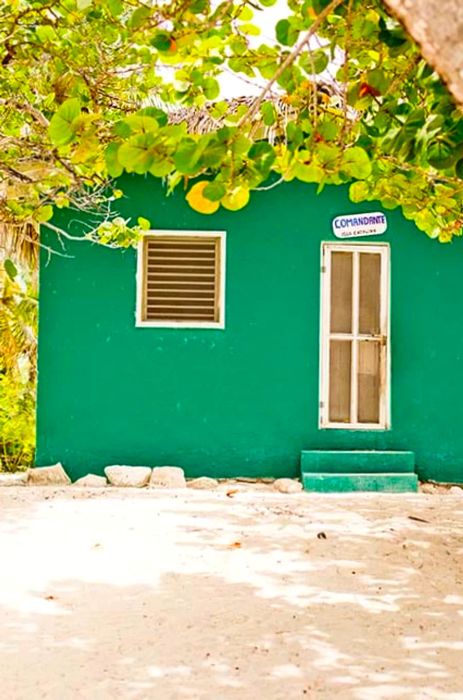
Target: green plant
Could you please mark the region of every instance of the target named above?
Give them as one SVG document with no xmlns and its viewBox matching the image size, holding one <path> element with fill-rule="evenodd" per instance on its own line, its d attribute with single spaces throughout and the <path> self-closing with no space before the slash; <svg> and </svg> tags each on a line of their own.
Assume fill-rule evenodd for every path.
<svg viewBox="0 0 463 700">
<path fill-rule="evenodd" d="M 0 470 L 7 471 L 14 471 L 22 467 L 27 467 L 31 465 L 33 459 L 35 444 L 35 385 L 29 378 L 25 379 L 15 374 L 0 374 Z"/>
<path fill-rule="evenodd" d="M 36 357 L 37 303 L 35 277 L 25 267 L 21 268 L 8 258 L 3 260 L 0 267 L 0 469 L 9 471 L 29 466 L 33 458 L 35 439 L 35 403 Z"/>
</svg>

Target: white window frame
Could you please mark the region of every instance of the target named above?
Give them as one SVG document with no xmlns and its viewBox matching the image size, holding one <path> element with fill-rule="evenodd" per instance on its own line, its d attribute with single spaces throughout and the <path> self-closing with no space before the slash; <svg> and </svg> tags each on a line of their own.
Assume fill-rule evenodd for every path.
<svg viewBox="0 0 463 700">
<path fill-rule="evenodd" d="M 225 294 L 226 284 L 225 280 L 226 268 L 226 231 L 164 230 L 158 229 L 144 231 L 137 248 L 137 261 L 136 284 L 137 289 L 136 304 L 136 327 L 149 328 L 185 328 L 208 329 L 225 329 Z M 191 320 L 179 321 L 157 320 L 143 320 L 144 291 L 144 260 L 143 249 L 145 237 L 171 237 L 219 238 L 220 242 L 219 293 L 219 318 L 218 322 Z"/>
<path fill-rule="evenodd" d="M 323 242 L 321 248 L 321 286 L 320 337 L 319 428 L 326 429 L 381 431 L 390 429 L 390 355 L 390 247 L 388 243 L 378 243 L 374 244 L 359 242 L 349 244 L 345 243 Z M 357 370 L 358 340 L 367 340 L 373 337 L 358 333 L 359 307 L 358 295 L 359 255 L 363 252 L 381 254 L 380 323 L 381 349 L 385 356 L 381 360 L 381 370 L 384 374 L 381 378 L 382 394 L 380 398 L 380 418 L 379 423 L 335 422 L 329 420 L 329 359 L 330 339 L 352 340 L 351 385 L 351 417 L 357 414 L 358 386 L 357 381 Z M 353 253 L 353 322 L 352 333 L 330 333 L 331 293 L 331 252 L 346 252 Z"/>
</svg>

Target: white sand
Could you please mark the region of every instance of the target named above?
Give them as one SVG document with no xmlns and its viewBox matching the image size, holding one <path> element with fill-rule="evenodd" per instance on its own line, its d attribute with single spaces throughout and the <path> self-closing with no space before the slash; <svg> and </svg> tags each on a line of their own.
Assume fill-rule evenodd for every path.
<svg viewBox="0 0 463 700">
<path fill-rule="evenodd" d="M 136 700 L 143 699 L 168 700 L 288 700 L 309 698 L 320 700 L 463 700 L 463 496 L 446 495 L 283 496 L 261 488 L 238 486 L 238 493 L 186 492 L 166 493 L 114 489 L 86 492 L 71 487 L 64 489 L 0 488 L 0 696 L 2 700 Z M 428 520 L 429 524 L 410 519 L 410 514 Z"/>
</svg>

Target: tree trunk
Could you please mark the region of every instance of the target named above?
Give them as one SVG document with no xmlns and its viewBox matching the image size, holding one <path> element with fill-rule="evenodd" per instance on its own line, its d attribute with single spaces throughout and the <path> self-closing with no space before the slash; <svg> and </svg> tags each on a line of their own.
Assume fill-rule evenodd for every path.
<svg viewBox="0 0 463 700">
<path fill-rule="evenodd" d="M 439 73 L 460 106 L 463 106 L 463 0 L 383 0 L 386 7 L 401 20 L 409 33 L 420 46 L 423 56 L 434 69 Z"/>
</svg>

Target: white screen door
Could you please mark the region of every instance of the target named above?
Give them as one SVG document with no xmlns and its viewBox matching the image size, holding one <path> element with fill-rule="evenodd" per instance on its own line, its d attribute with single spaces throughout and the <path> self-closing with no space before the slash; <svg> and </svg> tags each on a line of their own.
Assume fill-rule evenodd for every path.
<svg viewBox="0 0 463 700">
<path fill-rule="evenodd" d="M 389 426 L 389 246 L 385 244 L 347 244 L 323 243 L 322 248 L 321 369 L 320 426 L 327 428 L 360 429 L 385 429 Z"/>
</svg>

